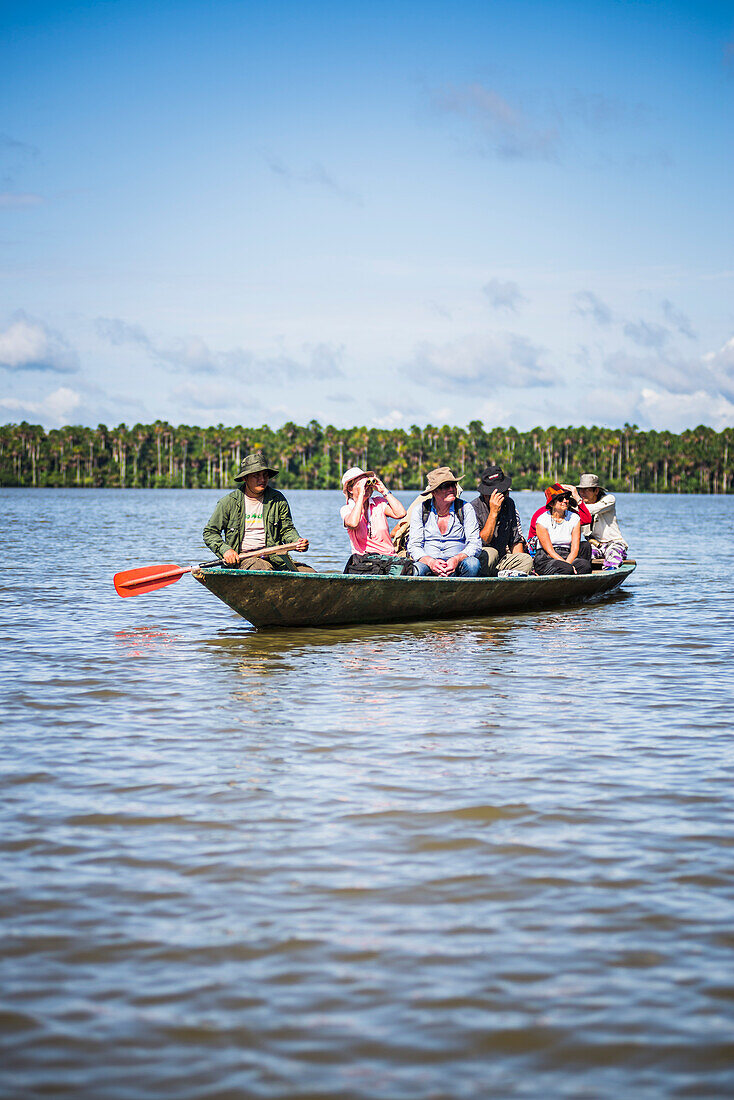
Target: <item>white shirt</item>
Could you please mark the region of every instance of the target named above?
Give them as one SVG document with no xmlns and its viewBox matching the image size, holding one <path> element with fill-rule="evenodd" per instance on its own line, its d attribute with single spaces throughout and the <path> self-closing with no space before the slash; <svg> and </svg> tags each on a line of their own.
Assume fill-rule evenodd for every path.
<svg viewBox="0 0 734 1100">
<path fill-rule="evenodd" d="M 571 545 L 573 530 L 581 524 L 577 513 L 567 510 L 564 519 L 559 522 L 554 519 L 548 511 L 544 512 L 536 521 L 536 531 L 538 526 L 544 527 L 550 534 L 551 543 L 554 547 Z"/>
<path fill-rule="evenodd" d="M 253 498 L 244 493 L 245 515 L 245 531 L 240 549 L 240 553 L 250 550 L 262 548 L 265 544 L 265 532 L 263 518 L 263 498 Z"/>
</svg>

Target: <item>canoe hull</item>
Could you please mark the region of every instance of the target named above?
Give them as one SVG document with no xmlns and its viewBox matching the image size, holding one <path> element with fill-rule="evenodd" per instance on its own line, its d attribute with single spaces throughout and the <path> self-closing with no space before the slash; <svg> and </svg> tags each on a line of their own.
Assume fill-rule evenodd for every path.
<svg viewBox="0 0 734 1100">
<path fill-rule="evenodd" d="M 339 573 L 295 573 L 283 571 L 249 571 L 221 568 L 197 570 L 192 575 L 213 594 L 256 627 L 332 626 L 353 623 L 373 623 L 443 619 L 472 618 L 584 601 L 615 591 L 635 569 L 634 563 L 624 563 L 619 569 L 597 572 L 584 576 L 537 576 L 506 578 L 452 579 L 347 575 Z"/>
</svg>

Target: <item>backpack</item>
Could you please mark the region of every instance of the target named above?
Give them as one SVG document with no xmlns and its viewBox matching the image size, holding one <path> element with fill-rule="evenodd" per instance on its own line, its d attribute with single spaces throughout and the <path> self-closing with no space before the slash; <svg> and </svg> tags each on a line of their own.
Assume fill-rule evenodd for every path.
<svg viewBox="0 0 734 1100">
<path fill-rule="evenodd" d="M 344 574 L 396 576 L 414 575 L 414 562 L 412 558 L 393 555 L 386 555 L 375 553 L 352 554 L 343 569 Z"/>
<path fill-rule="evenodd" d="M 454 511 L 459 521 L 463 527 L 464 519 L 464 509 L 465 503 L 461 498 L 457 497 L 454 503 Z M 422 507 L 422 521 L 424 526 L 427 521 L 431 511 L 432 503 L 431 497 L 424 501 Z"/>
</svg>

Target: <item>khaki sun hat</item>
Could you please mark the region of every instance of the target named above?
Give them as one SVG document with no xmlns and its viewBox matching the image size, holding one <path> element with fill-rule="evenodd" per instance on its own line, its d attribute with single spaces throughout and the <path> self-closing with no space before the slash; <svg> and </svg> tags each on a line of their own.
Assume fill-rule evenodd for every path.
<svg viewBox="0 0 734 1100">
<path fill-rule="evenodd" d="M 459 483 L 460 479 L 446 465 L 427 472 L 427 487 L 421 492 L 420 496 L 428 499 L 439 486 L 445 482 L 456 482 L 457 492 L 461 487 Z"/>
<path fill-rule="evenodd" d="M 580 477 L 577 489 L 596 488 L 600 489 L 602 495 L 606 495 L 607 490 L 600 485 L 598 476 L 596 474 L 584 473 Z"/>
</svg>

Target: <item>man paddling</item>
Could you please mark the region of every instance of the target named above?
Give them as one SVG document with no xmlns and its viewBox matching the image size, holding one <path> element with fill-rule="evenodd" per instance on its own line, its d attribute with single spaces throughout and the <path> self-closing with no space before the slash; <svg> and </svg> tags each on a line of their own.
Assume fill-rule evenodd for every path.
<svg viewBox="0 0 734 1100">
<path fill-rule="evenodd" d="M 288 554 L 259 557 L 257 553 L 240 560 L 239 555 L 250 550 L 254 552 L 264 547 L 296 542 L 295 549 L 300 552 L 308 551 L 309 541 L 300 536 L 293 523 L 289 506 L 283 494 L 270 486 L 269 481 L 278 475 L 278 470 L 269 466 L 262 451 L 257 451 L 245 456 L 234 480 L 239 483 L 237 488 L 219 501 L 203 532 L 205 544 L 228 565 L 250 570 L 286 570 L 302 572 L 316 572 L 310 566 L 294 563 Z"/>
</svg>

